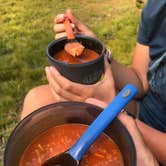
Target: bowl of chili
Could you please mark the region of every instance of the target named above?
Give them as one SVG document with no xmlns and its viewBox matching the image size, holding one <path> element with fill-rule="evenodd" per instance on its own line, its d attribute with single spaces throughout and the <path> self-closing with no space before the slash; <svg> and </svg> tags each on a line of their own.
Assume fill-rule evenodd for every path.
<svg viewBox="0 0 166 166">
<path fill-rule="evenodd" d="M 100 41 L 95 38 L 94 38 L 87 36 L 76 36 L 77 41 L 83 45 L 85 47 L 83 53 L 79 56 L 74 57 L 68 53 L 64 50 L 65 44 L 67 43 L 67 39 L 66 37 L 55 40 L 50 43 L 47 48 L 46 51 L 47 56 L 50 64 L 56 67 L 59 72 L 65 77 L 72 81 L 83 84 L 93 84 L 100 80 L 101 77 L 104 71 L 104 55 L 105 49 L 103 45 Z"/>
<path fill-rule="evenodd" d="M 10 136 L 7 143 L 4 154 L 4 166 L 28 166 L 28 164 L 32 166 L 39 166 L 46 160 L 52 156 L 57 154 L 68 149 L 80 136 L 92 122 L 99 114 L 103 109 L 94 105 L 80 102 L 60 102 L 43 107 L 35 111 L 20 121 Z M 97 164 L 106 166 L 110 166 L 111 164 L 115 166 L 136 166 L 136 152 L 134 144 L 132 139 L 130 135 L 127 130 L 121 122 L 116 118 L 106 129 L 90 148 L 81 161 L 79 166 L 86 166 L 84 165 L 92 166 Z"/>
</svg>

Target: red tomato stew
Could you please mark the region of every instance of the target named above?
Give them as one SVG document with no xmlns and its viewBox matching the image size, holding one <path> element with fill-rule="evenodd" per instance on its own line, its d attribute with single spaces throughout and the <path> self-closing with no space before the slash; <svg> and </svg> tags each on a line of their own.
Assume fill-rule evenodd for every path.
<svg viewBox="0 0 166 166">
<path fill-rule="evenodd" d="M 68 53 L 64 50 L 62 50 L 55 54 L 53 57 L 58 60 L 66 63 L 73 64 L 77 64 L 86 62 L 91 61 L 97 58 L 98 57 L 99 57 L 98 53 L 95 52 L 95 51 L 88 49 L 84 49 L 83 53 L 80 56 L 74 57 Z"/>
<path fill-rule="evenodd" d="M 86 125 L 78 124 L 65 124 L 59 126 L 48 129 L 48 130 L 34 139 L 31 144 L 27 147 L 22 156 L 20 162 L 19 166 L 41 166 L 42 163 L 55 155 L 56 155 L 67 150 L 76 142 L 86 129 L 87 127 Z M 121 153 L 117 146 L 108 136 L 103 133 L 102 133 L 100 137 L 97 139 L 84 156 L 80 163 L 80 166 L 124 166 L 124 165 Z"/>
</svg>

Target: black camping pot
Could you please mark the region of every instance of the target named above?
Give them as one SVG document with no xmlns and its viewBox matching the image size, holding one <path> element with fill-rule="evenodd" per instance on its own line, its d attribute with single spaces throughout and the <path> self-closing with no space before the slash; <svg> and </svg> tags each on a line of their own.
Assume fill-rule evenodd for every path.
<svg viewBox="0 0 166 166">
<path fill-rule="evenodd" d="M 67 39 L 65 38 L 61 38 L 51 42 L 48 46 L 46 51 L 50 64 L 56 67 L 57 69 L 63 76 L 72 81 L 83 84 L 93 84 L 100 80 L 101 77 L 104 71 L 104 56 L 105 48 L 102 43 L 98 40 L 94 38 L 87 36 L 76 36 L 77 41 L 79 41 L 84 47 L 94 51 L 99 54 L 99 57 L 91 61 L 85 62 L 86 63 L 75 64 L 71 64 L 60 61 L 54 58 L 54 54 L 64 49 L 65 44 L 67 43 Z"/>
<path fill-rule="evenodd" d="M 4 154 L 4 166 L 18 166 L 22 155 L 27 146 L 31 143 L 33 139 L 48 129 L 62 124 L 73 123 L 85 124 L 88 125 L 92 123 L 102 110 L 101 108 L 94 105 L 80 102 L 60 102 L 58 103 L 52 104 L 41 108 L 35 111 L 29 115 L 21 121 L 19 123 L 14 130 L 10 136 L 7 143 Z M 119 148 L 122 154 L 125 166 L 136 166 L 136 152 L 134 144 L 132 139 L 127 130 L 121 122 L 116 118 L 106 129 L 104 132 L 111 138 L 112 138 Z"/>
</svg>

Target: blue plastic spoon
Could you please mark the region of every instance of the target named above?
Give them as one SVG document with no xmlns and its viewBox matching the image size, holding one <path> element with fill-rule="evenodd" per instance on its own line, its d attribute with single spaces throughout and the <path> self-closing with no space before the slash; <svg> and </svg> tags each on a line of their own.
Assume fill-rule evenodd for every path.
<svg viewBox="0 0 166 166">
<path fill-rule="evenodd" d="M 121 111 L 131 100 L 136 94 L 137 92 L 137 90 L 133 85 L 129 84 L 130 85 L 126 85 L 114 99 L 99 115 L 92 123 L 83 134 L 80 138 L 69 150 L 51 158 L 45 161 L 42 165 L 43 166 L 78 166 L 81 159 L 86 152 L 94 141 L 96 140 L 103 131 L 112 121 Z"/>
</svg>

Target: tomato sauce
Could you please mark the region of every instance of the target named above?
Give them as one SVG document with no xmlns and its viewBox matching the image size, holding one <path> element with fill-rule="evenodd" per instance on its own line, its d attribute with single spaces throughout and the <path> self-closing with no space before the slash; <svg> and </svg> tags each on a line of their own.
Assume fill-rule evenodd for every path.
<svg viewBox="0 0 166 166">
<path fill-rule="evenodd" d="M 74 57 L 68 53 L 64 50 L 62 50 L 55 54 L 53 57 L 58 60 L 66 63 L 73 64 L 77 64 L 86 62 L 91 61 L 97 58 L 98 56 L 99 58 L 99 54 L 92 50 L 88 49 L 84 49 L 83 53 L 80 56 Z"/>
<path fill-rule="evenodd" d="M 80 137 L 86 129 L 87 127 L 86 125 L 78 124 L 66 124 L 58 126 L 49 129 L 45 132 L 34 139 L 31 144 L 27 147 L 22 156 L 20 162 L 19 166 L 41 166 L 42 163 L 55 155 L 56 155 L 69 149 Z M 80 163 L 80 166 L 124 166 L 122 156 L 120 151 L 115 143 L 108 136 L 103 133 L 102 133 L 100 137 L 92 144 L 90 148 L 84 156 Z"/>
</svg>

